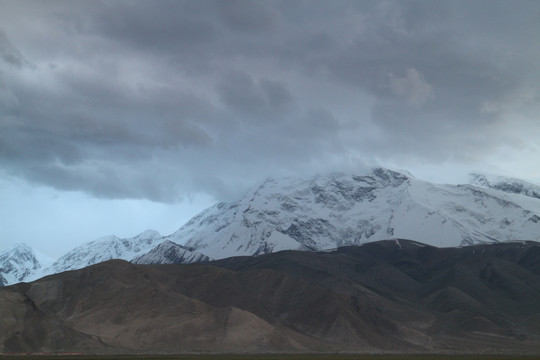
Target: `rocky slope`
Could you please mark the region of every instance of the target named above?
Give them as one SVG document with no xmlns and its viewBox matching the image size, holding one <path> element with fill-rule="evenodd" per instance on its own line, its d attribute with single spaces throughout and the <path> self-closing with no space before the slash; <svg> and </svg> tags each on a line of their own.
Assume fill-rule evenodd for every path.
<svg viewBox="0 0 540 360">
<path fill-rule="evenodd" d="M 203 264 L 177 265 L 138 265 L 116 260 L 0 289 L 0 352 L 168 353 L 199 352 L 380 352 L 439 353 L 443 352 L 504 353 L 508 354 L 539 353 L 540 347 L 540 245 L 532 242 L 521 242 L 453 248 L 438 248 L 408 240 L 390 240 L 343 248 L 327 252 L 286 251 L 254 257 L 236 257 Z"/>
</svg>

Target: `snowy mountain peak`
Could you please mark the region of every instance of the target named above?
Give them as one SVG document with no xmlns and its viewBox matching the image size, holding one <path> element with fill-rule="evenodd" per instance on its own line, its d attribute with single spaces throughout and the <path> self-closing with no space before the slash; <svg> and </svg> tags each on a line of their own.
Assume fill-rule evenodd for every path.
<svg viewBox="0 0 540 360">
<path fill-rule="evenodd" d="M 155 230 L 148 230 L 132 238 L 120 238 L 114 235 L 105 236 L 77 247 L 67 253 L 55 261 L 36 251 L 24 244 L 17 244 L 12 248 L 0 253 L 0 286 L 8 285 L 23 281 L 31 281 L 47 275 L 81 268 L 101 262 L 113 259 L 121 259 L 129 261 L 148 253 L 162 243 L 166 239 Z M 208 261 L 209 258 L 190 249 L 182 247 L 183 252 L 177 249 L 177 261 L 183 259 L 187 262 Z"/>
<path fill-rule="evenodd" d="M 483 174 L 473 173 L 469 175 L 470 180 L 470 184 L 476 186 L 481 187 L 490 188 L 490 183 L 486 175 Z"/>
<path fill-rule="evenodd" d="M 141 255 L 146 253 L 161 243 L 165 239 L 156 231 L 152 230 L 148 230 L 132 238 L 120 238 L 114 235 L 103 237 L 91 242 L 82 245 L 72 250 L 57 260 L 47 271 L 50 273 L 54 273 L 82 268 L 97 263 L 113 259 L 121 259 L 129 261 Z"/>
<path fill-rule="evenodd" d="M 29 276 L 34 272 L 42 268 L 42 265 L 36 256 L 32 248 L 25 244 L 20 242 L 15 244 L 10 248 L 0 253 L 0 275 L 1 277 L 0 282 L 5 285 L 25 280 Z"/>
<path fill-rule="evenodd" d="M 150 229 L 147 230 L 134 237 L 134 239 L 156 239 L 164 237 L 158 232 L 158 231 Z"/>
<path fill-rule="evenodd" d="M 540 201 L 525 201 L 514 194 L 502 194 L 497 191 L 470 186 L 440 185 L 419 180 L 407 174 L 382 168 L 376 168 L 359 175 L 341 174 L 321 175 L 307 178 L 269 179 L 238 201 L 230 203 L 219 203 L 196 216 L 168 238 L 174 242 L 185 245 L 213 258 L 219 258 L 241 255 L 254 255 L 288 249 L 322 250 L 397 237 L 411 239 L 437 246 L 452 246 L 519 239 L 540 240 Z"/>
<path fill-rule="evenodd" d="M 498 176 L 490 176 L 474 173 L 470 175 L 471 184 L 480 187 L 499 190 L 509 193 L 518 194 L 538 199 L 540 199 L 540 186 L 539 186 L 517 179 Z"/>
<path fill-rule="evenodd" d="M 13 246 L 6 251 L 12 251 L 10 252 L 24 254 L 33 253 L 33 249 L 29 246 L 26 244 L 22 242 L 16 242 L 16 243 L 12 245 Z"/>
</svg>

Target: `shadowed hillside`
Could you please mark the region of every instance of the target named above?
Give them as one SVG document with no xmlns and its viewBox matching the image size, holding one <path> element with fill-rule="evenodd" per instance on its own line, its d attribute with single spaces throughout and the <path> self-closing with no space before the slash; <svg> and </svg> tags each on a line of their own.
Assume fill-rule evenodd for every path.
<svg viewBox="0 0 540 360">
<path fill-rule="evenodd" d="M 540 346 L 540 245 L 528 242 L 485 245 L 457 248 L 438 248 L 407 240 L 387 240 L 356 247 L 344 247 L 332 252 L 287 251 L 255 257 L 230 258 L 206 264 L 174 265 L 134 265 L 117 259 L 83 269 L 50 276 L 29 284 L 20 284 L 0 289 L 0 351 L 5 352 L 30 352 L 34 351 L 103 353 L 264 352 L 332 352 L 341 351 L 364 352 L 470 352 L 539 353 Z"/>
</svg>

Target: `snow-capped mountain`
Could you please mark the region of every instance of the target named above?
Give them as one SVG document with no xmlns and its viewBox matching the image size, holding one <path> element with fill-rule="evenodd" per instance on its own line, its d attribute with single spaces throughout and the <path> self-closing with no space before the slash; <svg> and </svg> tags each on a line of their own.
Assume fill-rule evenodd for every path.
<svg viewBox="0 0 540 360">
<path fill-rule="evenodd" d="M 392 238 L 412 239 L 435 246 L 444 247 L 513 240 L 540 240 L 540 187 L 519 180 L 499 178 L 494 179 L 479 175 L 474 175 L 472 184 L 460 185 L 444 185 L 431 183 L 417 179 L 410 174 L 378 168 L 361 175 L 336 174 L 306 178 L 267 180 L 239 201 L 214 205 L 193 218 L 172 235 L 164 236 L 155 231 L 150 230 L 132 238 L 104 237 L 75 248 L 46 268 L 30 248 L 20 245 L 0 253 L 0 285 L 32 280 L 45 275 L 81 268 L 110 259 L 122 259 L 139 263 L 199 262 L 239 255 L 255 255 L 289 249 L 322 250 Z"/>
<path fill-rule="evenodd" d="M 518 179 L 501 177 L 499 176 L 489 176 L 481 174 L 471 174 L 471 184 L 481 187 L 500 190 L 509 193 L 513 193 L 535 198 L 540 200 L 540 186 L 535 185 Z"/>
<path fill-rule="evenodd" d="M 540 240 L 540 200 L 499 189 L 484 188 L 472 185 L 440 185 L 419 180 L 408 174 L 377 168 L 361 176 L 340 174 L 302 179 L 275 180 L 270 179 L 239 201 L 231 203 L 219 203 L 197 215 L 168 238 L 176 243 L 185 245 L 212 258 L 220 258 L 242 255 L 254 255 L 288 249 L 321 250 L 391 238 L 407 238 L 437 246 L 455 246 L 520 239 Z"/>
<path fill-rule="evenodd" d="M 153 249 L 149 252 L 132 260 L 131 263 L 142 264 L 164 264 L 185 263 L 206 262 L 211 261 L 209 257 L 194 251 L 191 249 L 174 243 L 170 241 L 166 240 Z"/>
<path fill-rule="evenodd" d="M 189 248 L 171 242 L 154 230 L 148 230 L 132 238 L 120 238 L 113 235 L 100 238 L 77 247 L 67 253 L 55 261 L 51 259 L 36 257 L 34 250 L 24 244 L 20 244 L 0 254 L 0 286 L 10 285 L 22 281 L 32 281 L 44 276 L 70 270 L 74 270 L 112 259 L 121 259 L 129 261 L 137 261 L 137 263 L 180 263 L 203 262 L 210 261 L 208 257 Z"/>
<path fill-rule="evenodd" d="M 29 246 L 23 243 L 18 243 L 10 248 L 0 253 L 0 286 L 2 286 L 18 282 L 32 278 L 34 274 L 38 273 L 51 263 L 52 259 L 36 252 Z"/>
<path fill-rule="evenodd" d="M 152 230 L 148 230 L 132 238 L 119 238 L 113 235 L 101 238 L 84 244 L 73 249 L 53 263 L 51 267 L 45 270 L 49 274 L 78 269 L 101 262 L 113 259 L 121 259 L 129 261 L 148 252 L 165 240 L 157 231 Z"/>
</svg>

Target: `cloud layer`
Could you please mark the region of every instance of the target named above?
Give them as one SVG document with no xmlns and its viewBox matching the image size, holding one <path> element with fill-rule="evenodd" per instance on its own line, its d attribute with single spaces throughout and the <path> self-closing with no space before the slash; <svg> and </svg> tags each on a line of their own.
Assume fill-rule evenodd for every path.
<svg viewBox="0 0 540 360">
<path fill-rule="evenodd" d="M 538 150 L 540 102 L 540 4 L 536 1 L 372 1 L 294 1 L 85 1 L 0 1 L 0 167 L 8 174 L 63 190 L 78 190 L 103 198 L 136 198 L 171 203 L 195 191 L 226 199 L 253 181 L 270 175 L 333 170 L 348 170 L 363 163 L 436 164 L 440 163 L 475 164 L 496 163 L 494 153 L 527 154 L 530 164 L 540 161 Z"/>
</svg>

